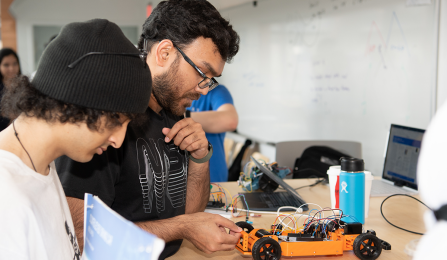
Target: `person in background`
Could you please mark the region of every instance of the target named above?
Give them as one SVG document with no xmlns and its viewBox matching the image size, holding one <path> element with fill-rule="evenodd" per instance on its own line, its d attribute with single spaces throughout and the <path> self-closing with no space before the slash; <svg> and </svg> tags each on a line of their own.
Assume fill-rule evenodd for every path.
<svg viewBox="0 0 447 260">
<path fill-rule="evenodd" d="M 228 167 L 226 163 L 224 146 L 225 132 L 236 130 L 238 123 L 238 115 L 233 103 L 233 99 L 230 93 L 226 87 L 222 85 L 218 85 L 213 91 L 204 96 L 202 95 L 198 100 L 194 100 L 186 113 L 186 117 L 190 113 L 191 118 L 195 121 L 201 124 L 205 132 L 207 138 L 213 146 L 213 155 L 210 160 L 210 182 L 224 182 L 228 180 Z"/>
<path fill-rule="evenodd" d="M 119 148 L 123 142 L 129 120 L 142 119 L 151 95 L 151 74 L 135 47 L 124 35 L 117 25 L 106 20 L 98 19 L 82 23 L 72 23 L 65 26 L 60 35 L 45 51 L 34 79 L 31 84 L 26 76 L 14 77 L 5 88 L 5 92 L 1 104 L 4 113 L 15 119 L 0 135 L 0 259 L 79 260 L 81 256 L 69 207 L 53 161 L 64 154 L 76 161 L 85 163 L 91 160 L 95 154 L 102 154 L 108 147 Z"/>
<path fill-rule="evenodd" d="M 231 60 L 239 50 L 239 37 L 232 27 L 208 1 L 198 0 L 170 0 L 160 2 L 144 23 L 138 46 L 147 56 L 146 61 L 152 73 L 153 85 L 151 98 L 146 112 L 149 117 L 148 123 L 139 127 L 129 126 L 123 146 L 119 149 L 110 149 L 100 156 L 95 156 L 92 161 L 84 164 L 76 162 L 66 157 L 56 159 L 56 165 L 68 202 L 71 206 L 76 232 L 80 242 L 83 231 L 84 209 L 84 193 L 91 193 L 96 195 L 120 215 L 147 231 L 156 235 L 167 242 L 159 259 L 164 259 L 176 253 L 182 244 L 183 239 L 187 239 L 199 249 L 207 253 L 224 250 L 233 250 L 239 241 L 241 229 L 233 222 L 219 215 L 204 212 L 210 197 L 209 160 L 213 153 L 212 147 L 208 141 L 201 125 L 190 118 L 184 118 L 185 110 L 192 102 L 218 85 L 216 78 L 222 74 L 226 62 Z M 230 235 L 224 228 L 231 230 Z"/>
<path fill-rule="evenodd" d="M 422 200 L 431 210 L 426 211 L 424 217 L 425 226 L 427 231 L 420 240 L 413 258 L 414 260 L 437 259 L 446 259 L 444 247 L 447 243 L 447 238 L 445 235 L 447 231 L 447 196 L 445 192 L 447 180 L 447 169 L 445 163 L 445 157 L 446 153 L 445 148 L 447 144 L 447 103 L 444 103 L 431 121 L 424 135 L 421 147 L 420 155 L 418 160 L 417 175 L 418 189 Z"/>
<path fill-rule="evenodd" d="M 10 85 L 12 79 L 21 74 L 20 64 L 19 59 L 17 53 L 13 50 L 9 48 L 4 48 L 0 50 L 0 100 L 4 91 L 4 87 Z M 9 119 L 0 114 L 0 131 L 4 130 L 10 123 Z"/>
</svg>

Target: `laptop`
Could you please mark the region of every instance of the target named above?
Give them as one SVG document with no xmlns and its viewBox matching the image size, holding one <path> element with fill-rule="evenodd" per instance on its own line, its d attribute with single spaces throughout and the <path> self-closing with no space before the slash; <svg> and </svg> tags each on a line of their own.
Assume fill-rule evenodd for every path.
<svg viewBox="0 0 447 260">
<path fill-rule="evenodd" d="M 279 207 L 286 206 L 299 207 L 306 203 L 296 190 L 295 190 L 289 185 L 274 173 L 271 171 L 258 161 L 252 157 L 251 158 L 256 166 L 267 176 L 273 181 L 286 190 L 285 192 L 276 192 L 272 193 L 262 192 L 242 193 L 244 196 L 250 210 L 259 211 L 276 211 Z M 302 206 L 303 211 L 308 211 L 308 205 Z"/>
<path fill-rule="evenodd" d="M 385 156 L 384 169 L 383 167 L 382 179 L 378 180 L 373 180 L 371 190 L 371 197 L 388 196 L 394 194 L 417 194 L 417 170 L 418 158 L 420 153 L 421 143 L 425 130 L 398 125 L 392 124 L 390 130 Z"/>
</svg>

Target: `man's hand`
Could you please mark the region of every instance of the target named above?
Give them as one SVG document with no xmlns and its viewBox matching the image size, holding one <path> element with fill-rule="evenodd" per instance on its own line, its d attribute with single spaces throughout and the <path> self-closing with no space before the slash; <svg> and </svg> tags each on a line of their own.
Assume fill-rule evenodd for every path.
<svg viewBox="0 0 447 260">
<path fill-rule="evenodd" d="M 242 229 L 229 220 L 219 215 L 201 212 L 199 213 L 189 214 L 189 221 L 186 231 L 185 238 L 192 242 L 198 249 L 206 253 L 212 253 L 218 251 L 229 251 L 233 250 L 240 239 Z M 231 230 L 229 235 L 225 228 Z"/>
<path fill-rule="evenodd" d="M 187 150 L 194 158 L 199 159 L 205 157 L 208 153 L 208 141 L 205 135 L 205 133 L 201 125 L 190 118 L 186 118 L 177 122 L 171 129 L 167 128 L 163 128 L 162 132 L 166 135 L 165 142 L 169 142 L 173 139 L 174 144 L 183 150 Z"/>
</svg>

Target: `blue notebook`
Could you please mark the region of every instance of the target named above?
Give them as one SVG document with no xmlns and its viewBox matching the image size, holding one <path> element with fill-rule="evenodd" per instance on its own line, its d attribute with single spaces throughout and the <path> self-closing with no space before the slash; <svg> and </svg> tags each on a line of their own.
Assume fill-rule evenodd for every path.
<svg viewBox="0 0 447 260">
<path fill-rule="evenodd" d="M 84 201 L 84 250 L 82 259 L 91 260 L 100 260 L 104 259 L 113 260 L 124 260 L 131 259 L 136 260 L 143 259 L 145 260 L 158 259 L 165 245 L 164 241 L 149 233 L 143 230 L 131 222 L 125 219 L 110 208 L 96 196 L 86 193 Z"/>
</svg>

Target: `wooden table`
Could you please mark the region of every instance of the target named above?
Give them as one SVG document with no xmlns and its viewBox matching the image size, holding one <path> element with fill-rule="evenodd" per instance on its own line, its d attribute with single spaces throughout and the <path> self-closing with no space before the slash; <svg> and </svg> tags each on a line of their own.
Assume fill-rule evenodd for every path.
<svg viewBox="0 0 447 260">
<path fill-rule="evenodd" d="M 378 259 L 383 260 L 408 260 L 412 258 L 404 252 L 406 246 L 411 240 L 418 239 L 422 236 L 409 233 L 394 227 L 387 223 L 383 218 L 380 212 L 380 206 L 385 197 L 373 197 L 370 201 L 369 215 L 364 226 L 365 230 L 372 229 L 376 231 L 378 237 L 388 242 L 392 245 L 392 251 L 386 251 L 384 250 Z M 410 198 L 401 196 L 388 199 L 383 206 L 383 213 L 391 223 L 409 230 L 424 233 L 425 229 L 423 221 L 423 214 L 426 208 L 418 202 Z M 185 239 L 180 249 L 174 256 L 169 258 L 170 260 L 181 259 L 187 260 L 191 259 L 251 259 L 241 255 L 237 250 L 206 254 L 198 250 L 188 241 Z M 330 194 L 328 185 L 319 184 L 313 187 L 308 187 L 297 190 L 306 202 L 319 204 L 322 207 L 330 207 Z M 262 217 L 256 218 L 250 218 L 255 228 L 263 228 L 268 229 L 275 219 L 276 215 L 268 214 L 262 214 Z M 280 259 L 311 259 L 315 260 L 322 259 L 358 259 L 352 251 L 345 251 L 342 256 L 337 256 L 285 257 Z M 314 183 L 315 179 L 286 180 L 292 187 L 296 188 Z M 242 191 L 235 182 L 220 183 L 234 195 Z M 236 222 L 246 220 L 244 218 L 236 218 L 232 220 Z M 309 209 L 319 208 L 311 205 Z M 305 219 L 301 218 L 302 222 Z"/>
</svg>

